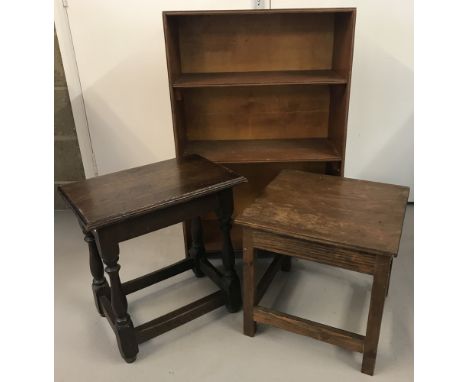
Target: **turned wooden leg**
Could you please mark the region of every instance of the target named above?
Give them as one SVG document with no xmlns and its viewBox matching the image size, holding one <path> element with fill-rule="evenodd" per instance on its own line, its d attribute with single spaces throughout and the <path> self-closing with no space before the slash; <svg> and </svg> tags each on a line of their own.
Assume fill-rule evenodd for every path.
<svg viewBox="0 0 468 382">
<path fill-rule="evenodd" d="M 120 265 L 118 264 L 119 256 L 119 246 L 110 233 L 104 229 L 101 231 L 93 230 L 92 232 L 101 258 L 106 266 L 105 271 L 108 275 L 110 283 L 110 301 L 113 317 L 110 317 L 116 337 L 121 356 L 129 363 L 134 361 L 138 352 L 138 345 L 135 330 L 131 319 L 127 312 L 128 306 L 126 296 L 123 292 L 121 281 L 119 275 Z"/>
<path fill-rule="evenodd" d="M 285 272 L 289 272 L 291 269 L 291 265 L 292 257 L 290 256 L 283 256 L 283 261 L 281 266 L 281 270 Z"/>
<path fill-rule="evenodd" d="M 104 317 L 105 315 L 100 302 L 100 296 L 106 296 L 110 299 L 110 291 L 108 283 L 104 275 L 104 269 L 103 264 L 101 259 L 93 236 L 91 233 L 86 233 L 84 240 L 87 242 L 89 250 L 89 258 L 90 270 L 93 277 L 92 288 L 95 304 L 99 314 Z"/>
<path fill-rule="evenodd" d="M 222 257 L 224 272 L 223 277 L 225 285 L 226 299 L 226 307 L 229 312 L 235 312 L 239 310 L 241 306 L 241 299 L 240 282 L 235 269 L 235 259 L 230 234 L 232 226 L 233 200 L 232 189 L 222 190 L 218 195 L 219 206 L 216 212 L 218 217 L 223 238 Z"/>
<path fill-rule="evenodd" d="M 376 262 L 373 281 L 367 327 L 364 345 L 363 359 L 361 371 L 366 374 L 373 375 L 375 366 L 380 330 L 384 307 L 390 270 L 391 258 L 388 256 L 376 256 Z"/>
<path fill-rule="evenodd" d="M 205 255 L 205 250 L 203 238 L 203 234 L 201 221 L 200 216 L 192 219 L 190 226 L 191 226 L 191 246 L 189 252 L 190 257 L 194 260 L 194 264 L 193 271 L 196 277 L 203 277 L 204 275 L 200 268 L 200 261 Z"/>
<path fill-rule="evenodd" d="M 255 266 L 256 256 L 255 251 L 251 245 L 249 234 L 244 229 L 243 258 L 243 284 L 244 288 L 243 292 L 244 334 L 253 337 L 256 331 L 256 324 L 253 318 L 253 309 L 255 304 L 257 291 L 255 281 Z"/>
<path fill-rule="evenodd" d="M 131 319 L 127 312 L 127 308 L 128 306 L 126 297 L 122 290 L 121 281 L 119 275 L 120 266 L 118 263 L 118 256 L 110 259 L 108 258 L 104 260 L 106 266 L 105 270 L 109 277 L 111 286 L 110 285 L 111 295 L 111 304 L 115 317 L 115 324 L 117 341 L 120 352 L 125 361 L 129 363 L 133 362 L 136 358 L 138 351 L 138 346 L 134 327 Z"/>
</svg>

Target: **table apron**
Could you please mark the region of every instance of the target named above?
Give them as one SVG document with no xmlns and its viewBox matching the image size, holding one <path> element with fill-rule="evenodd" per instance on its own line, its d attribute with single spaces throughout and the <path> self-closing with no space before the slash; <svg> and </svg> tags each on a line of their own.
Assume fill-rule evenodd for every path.
<svg viewBox="0 0 468 382">
<path fill-rule="evenodd" d="M 373 275 L 375 270 L 375 255 L 324 244 L 311 242 L 294 238 L 282 236 L 258 230 L 252 230 L 252 246 L 256 249 L 261 249 L 277 253 L 309 260 L 358 272 Z"/>
<path fill-rule="evenodd" d="M 124 241 L 164 228 L 207 213 L 216 209 L 218 205 L 218 200 L 217 193 L 213 193 L 178 205 L 175 205 L 137 216 L 128 218 L 113 224 L 97 229 L 100 241 L 103 242 L 108 240 L 117 243 Z"/>
</svg>

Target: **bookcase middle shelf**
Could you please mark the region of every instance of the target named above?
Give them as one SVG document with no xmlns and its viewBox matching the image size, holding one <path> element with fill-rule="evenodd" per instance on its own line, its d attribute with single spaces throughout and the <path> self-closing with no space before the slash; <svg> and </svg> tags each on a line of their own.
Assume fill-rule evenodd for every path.
<svg viewBox="0 0 468 382">
<path fill-rule="evenodd" d="M 334 70 L 291 70 L 287 71 L 268 71 L 246 72 L 229 72 L 207 73 L 188 73 L 180 74 L 173 84 L 173 88 L 223 87 L 236 86 L 264 86 L 287 85 L 335 85 L 347 83 L 348 74 L 339 72 Z"/>
<path fill-rule="evenodd" d="M 195 153 L 201 155 L 214 162 L 221 163 L 253 163 L 276 162 L 337 162 L 342 160 L 332 141 L 326 138 L 315 138 L 311 139 L 282 139 L 260 140 L 213 140 L 191 141 L 186 142 L 184 155 L 194 154 Z"/>
</svg>

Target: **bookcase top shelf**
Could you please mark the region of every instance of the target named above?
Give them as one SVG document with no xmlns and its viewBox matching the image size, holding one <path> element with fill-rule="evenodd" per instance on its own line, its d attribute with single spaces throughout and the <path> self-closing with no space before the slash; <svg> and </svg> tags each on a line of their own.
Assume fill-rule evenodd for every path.
<svg viewBox="0 0 468 382">
<path fill-rule="evenodd" d="M 315 138 L 313 139 L 288 139 L 266 140 L 220 140 L 190 141 L 186 143 L 185 155 L 196 153 L 214 162 L 221 163 L 255 163 L 278 162 L 306 162 L 310 161 L 319 162 L 328 161 L 326 162 L 341 161 L 341 157 L 331 141 L 325 138 Z"/>
<path fill-rule="evenodd" d="M 246 14 L 255 15 L 262 14 L 266 15 L 271 14 L 287 14 L 322 13 L 348 13 L 357 11 L 355 7 L 344 7 L 342 8 L 303 8 L 281 9 L 263 9 L 225 10 L 208 10 L 186 11 L 163 11 L 163 15 L 168 16 L 200 16 L 205 15 L 209 16 L 224 15 L 231 15 Z"/>
<path fill-rule="evenodd" d="M 333 70 L 298 70 L 296 71 L 270 71 L 248 72 L 230 72 L 208 73 L 190 73 L 182 74 L 174 81 L 173 88 L 217 87 L 240 86 L 297 85 L 302 85 L 306 84 L 315 85 L 324 85 L 347 84 L 347 77 L 346 73 L 339 73 Z"/>
</svg>

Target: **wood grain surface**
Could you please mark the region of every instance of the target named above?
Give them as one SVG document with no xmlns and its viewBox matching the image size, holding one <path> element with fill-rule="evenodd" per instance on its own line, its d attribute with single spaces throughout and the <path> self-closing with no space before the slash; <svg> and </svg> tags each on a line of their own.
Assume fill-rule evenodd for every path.
<svg viewBox="0 0 468 382">
<path fill-rule="evenodd" d="M 221 87 L 184 89 L 183 95 L 186 135 L 188 140 L 235 140 L 268 139 L 319 138 L 327 138 L 330 100 L 330 89 L 326 86 L 318 86 L 297 85 L 293 86 L 232 87 L 228 88 Z"/>
<path fill-rule="evenodd" d="M 334 25 L 334 13 L 305 14 L 307 13 L 283 14 L 245 14 L 239 13 L 226 16 L 194 15 L 189 18 L 179 17 L 179 40 L 181 56 L 181 70 L 185 73 L 259 71 L 304 70 L 312 70 L 331 69 L 332 64 Z"/>
<path fill-rule="evenodd" d="M 228 169 L 213 163 L 197 155 L 193 155 L 180 159 L 172 159 L 93 178 L 84 181 L 63 185 L 59 190 L 82 221 L 86 230 L 94 229 L 131 216 L 135 216 L 171 206 L 184 202 L 228 188 L 246 181 L 244 177 L 238 175 Z"/>
<path fill-rule="evenodd" d="M 173 87 L 178 88 L 205 87 L 213 87 L 242 86 L 251 85 L 264 86 L 306 84 L 320 85 L 331 84 L 345 84 L 347 80 L 346 76 L 332 70 L 311 70 L 307 71 L 293 70 L 291 71 L 270 71 L 240 72 L 204 73 L 193 73 L 181 74 L 174 82 Z"/>
<path fill-rule="evenodd" d="M 285 313 L 259 306 L 253 308 L 253 317 L 256 322 L 266 324 L 298 334 L 308 336 L 321 341 L 340 346 L 351 351 L 363 352 L 364 336 L 341 329 L 336 328 Z"/>
<path fill-rule="evenodd" d="M 316 138 L 314 139 L 277 139 L 261 140 L 203 141 L 193 141 L 187 142 L 185 153 L 188 155 L 196 153 L 216 163 L 252 163 L 275 162 L 303 162 L 312 161 L 316 162 L 331 161 L 341 161 L 341 158 L 336 149 L 331 141 L 325 138 Z"/>
<path fill-rule="evenodd" d="M 397 256 L 403 221 L 410 188 L 405 187 L 290 170 L 284 170 L 268 185 L 263 194 L 236 219 L 237 224 L 278 234 L 342 247 L 370 253 Z"/>
<path fill-rule="evenodd" d="M 169 87 L 177 158 L 195 152 L 219 163 L 223 163 L 233 169 L 244 165 L 242 175 L 249 174 L 249 182 L 235 190 L 235 211 L 240 211 L 258 195 L 259 178 L 264 184 L 265 172 L 270 177 L 274 165 L 276 174 L 279 167 L 317 172 L 340 176 L 344 174 L 347 114 L 350 90 L 356 8 L 309 8 L 300 9 L 172 11 L 162 12 L 166 45 Z M 220 246 L 215 230 L 205 229 L 204 233 L 208 248 Z M 239 230 L 234 228 L 233 239 L 236 249 L 241 250 Z M 189 239 L 189 227 L 184 223 L 185 238 Z M 210 220 L 203 219 L 204 226 L 211 226 Z"/>
</svg>

